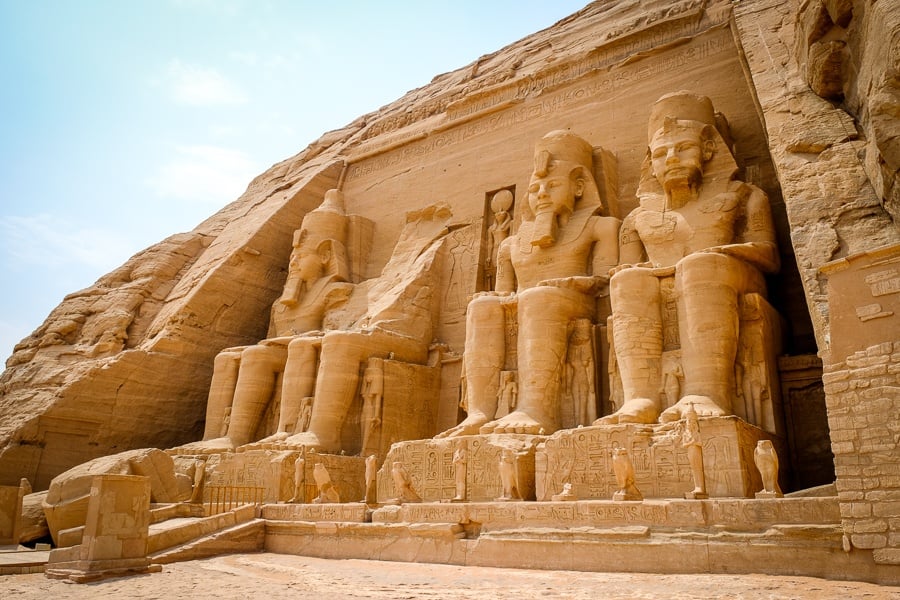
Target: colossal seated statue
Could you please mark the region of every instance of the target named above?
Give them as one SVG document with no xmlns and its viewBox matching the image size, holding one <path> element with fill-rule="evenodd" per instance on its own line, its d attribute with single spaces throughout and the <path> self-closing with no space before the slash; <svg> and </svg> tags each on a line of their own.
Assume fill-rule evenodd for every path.
<svg viewBox="0 0 900 600">
<path fill-rule="evenodd" d="M 259 442 L 334 452 L 342 451 L 341 429 L 358 388 L 360 365 L 388 359 L 423 365 L 427 362 L 437 310 L 433 301 L 437 266 L 450 212 L 445 206 L 427 208 L 410 215 L 389 262 L 379 278 L 354 285 L 347 282 L 348 274 L 346 249 L 347 223 L 341 192 L 330 189 L 320 207 L 306 215 L 295 237 L 288 277 L 282 295 L 273 305 L 268 338 L 253 346 L 226 349 L 217 356 L 209 395 L 205 440 L 173 449 L 172 453 L 212 453 L 234 450 L 255 441 L 263 416 L 272 402 L 280 401 L 277 431 Z M 367 420 L 368 431 L 378 425 L 374 398 Z M 361 435 L 363 445 L 369 436 Z"/>
<path fill-rule="evenodd" d="M 374 371 L 389 360 L 425 366 L 428 362 L 434 327 L 439 315 L 436 290 L 440 283 L 442 248 L 446 239 L 451 211 L 446 205 L 434 205 L 407 215 L 407 221 L 391 257 L 378 278 L 361 283 L 354 291 L 339 319 L 341 326 L 320 336 L 299 336 L 288 344 L 288 365 L 306 374 L 305 379 L 314 382 L 314 396 L 308 428 L 284 439 L 281 448 L 312 448 L 326 452 L 365 452 L 373 429 L 379 426 L 379 404 L 387 401 L 386 381 L 369 381 L 362 391 L 369 396 L 363 420 L 365 430 L 351 447 L 343 447 L 342 431 L 348 412 L 360 390 L 360 372 L 365 364 Z M 382 373 L 369 372 L 370 379 L 383 377 Z"/>
<path fill-rule="evenodd" d="M 272 398 L 281 391 L 278 384 L 283 380 L 289 382 L 294 393 L 283 395 L 278 429 L 283 432 L 292 428 L 297 419 L 303 397 L 313 393 L 307 382 L 308 394 L 294 384 L 303 378 L 287 361 L 289 341 L 297 335 L 322 329 L 326 314 L 346 301 L 354 285 L 348 282 L 349 274 L 346 249 L 347 223 L 341 192 L 335 189 L 327 191 L 321 205 L 304 217 L 301 227 L 295 232 L 288 274 L 282 296 L 272 306 L 268 338 L 255 345 L 225 349 L 216 356 L 208 399 L 205 430 L 203 441 L 182 447 L 185 452 L 215 452 L 231 450 L 251 441 Z"/>
<path fill-rule="evenodd" d="M 595 318 L 596 292 L 607 283 L 608 273 L 618 260 L 617 232 L 620 222 L 613 217 L 601 216 L 603 208 L 592 170 L 594 149 L 584 139 L 565 131 L 551 131 L 536 144 L 534 170 L 529 185 L 524 217 L 516 233 L 502 240 L 498 248 L 495 290 L 479 294 L 468 304 L 463 364 L 466 418 L 458 425 L 439 435 L 445 437 L 485 433 L 551 433 L 560 427 L 560 402 L 570 329 L 576 321 Z M 495 420 L 501 376 L 510 355 L 517 355 L 518 384 L 515 410 Z M 507 348 L 506 329 L 517 321 L 518 328 L 516 348 Z"/>
<path fill-rule="evenodd" d="M 652 108 L 648 128 L 649 148 L 638 191 L 640 205 L 625 218 L 620 233 L 620 262 L 610 280 L 613 342 L 625 403 L 614 413 L 598 420 L 598 424 L 666 422 L 681 419 L 690 406 L 701 416 L 734 415 L 733 399 L 738 393 L 734 375 L 747 371 L 735 365 L 741 346 L 740 322 L 742 313 L 765 304 L 765 275 L 780 269 L 768 199 L 760 189 L 735 179 L 737 166 L 727 143 L 727 124 L 708 98 L 683 91 L 661 97 Z M 680 363 L 668 378 L 663 367 L 664 339 L 667 335 L 677 337 L 680 344 Z M 678 396 L 672 407 L 661 407 L 662 395 Z M 673 303 L 675 310 L 665 310 Z"/>
</svg>

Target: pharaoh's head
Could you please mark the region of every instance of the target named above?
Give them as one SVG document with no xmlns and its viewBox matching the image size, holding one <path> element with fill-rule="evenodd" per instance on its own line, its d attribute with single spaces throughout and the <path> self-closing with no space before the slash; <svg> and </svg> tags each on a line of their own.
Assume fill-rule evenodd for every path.
<svg viewBox="0 0 900 600">
<path fill-rule="evenodd" d="M 566 131 L 552 131 L 539 140 L 535 148 L 534 169 L 528 188 L 528 204 L 536 222 L 532 245 L 543 247 L 555 244 L 557 227 L 565 225 L 575 209 L 575 205 L 589 189 L 596 197 L 596 186 L 591 171 L 593 160 L 593 147 L 583 139 Z"/>
<path fill-rule="evenodd" d="M 344 212 L 342 192 L 335 190 L 329 190 L 320 206 L 305 216 L 300 229 L 295 232 L 285 290 L 280 302 L 286 305 L 293 305 L 298 302 L 304 290 L 326 275 L 332 280 L 347 280 L 349 276 L 345 244 L 347 225 L 347 218 Z"/>
<path fill-rule="evenodd" d="M 653 174 L 668 196 L 678 196 L 696 191 L 702 182 L 704 167 L 712 158 L 716 150 L 716 116 L 710 98 L 682 91 L 664 96 L 655 103 L 651 111 L 648 129 L 650 159 Z"/>
</svg>

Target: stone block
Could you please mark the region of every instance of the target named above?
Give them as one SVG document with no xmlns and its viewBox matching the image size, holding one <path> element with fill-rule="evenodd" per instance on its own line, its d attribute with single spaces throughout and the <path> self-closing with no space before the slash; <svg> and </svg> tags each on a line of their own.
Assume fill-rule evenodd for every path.
<svg viewBox="0 0 900 600">
<path fill-rule="evenodd" d="M 391 477 L 391 465 L 395 462 L 401 463 L 411 479 L 413 488 L 424 501 L 450 500 L 457 496 L 457 473 L 458 465 L 454 463 L 454 452 L 463 447 L 465 451 L 465 482 L 466 498 L 470 501 L 491 501 L 501 497 L 504 493 L 500 470 L 501 457 L 506 453 L 512 460 L 511 470 L 521 497 L 526 500 L 535 498 L 535 449 L 547 436 L 519 434 L 489 434 L 440 439 L 400 442 L 393 445 L 378 475 L 378 501 L 385 502 L 397 498 L 398 494 Z"/>
<path fill-rule="evenodd" d="M 629 451 L 635 472 L 635 484 L 645 498 L 681 497 L 694 488 L 687 452 L 672 425 L 627 425 L 589 427 L 557 432 L 546 441 L 536 457 L 536 483 L 539 500 L 549 500 L 551 495 L 560 492 L 564 483 L 571 483 L 578 498 L 611 498 L 617 487 L 612 467 L 611 450 L 621 446 Z M 753 461 L 753 454 L 757 441 L 772 438 L 781 454 L 785 451 L 780 441 L 760 429 L 734 417 L 699 418 L 707 492 L 712 497 L 750 497 L 762 488 L 762 482 Z"/>
</svg>

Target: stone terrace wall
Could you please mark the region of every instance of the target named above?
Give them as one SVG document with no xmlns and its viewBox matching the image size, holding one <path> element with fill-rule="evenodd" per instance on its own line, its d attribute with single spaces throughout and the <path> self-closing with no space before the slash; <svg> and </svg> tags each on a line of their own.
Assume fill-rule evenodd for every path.
<svg viewBox="0 0 900 600">
<path fill-rule="evenodd" d="M 846 538 L 854 548 L 873 549 L 876 562 L 900 565 L 900 463 L 897 459 L 897 441 L 900 436 L 900 359 L 900 341 L 878 344 L 852 354 L 843 361 L 828 365 L 824 376 L 826 399 L 836 471 L 842 521 Z"/>
</svg>

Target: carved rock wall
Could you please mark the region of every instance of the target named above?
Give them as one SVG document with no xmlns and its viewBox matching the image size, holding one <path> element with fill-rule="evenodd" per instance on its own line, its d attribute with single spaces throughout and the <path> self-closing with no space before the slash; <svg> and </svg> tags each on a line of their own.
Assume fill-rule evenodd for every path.
<svg viewBox="0 0 900 600">
<path fill-rule="evenodd" d="M 465 299 L 483 284 L 479 264 L 486 233 L 490 194 L 499 189 L 513 190 L 518 205 L 528 184 L 533 142 L 551 129 L 570 129 L 615 155 L 620 216 L 633 209 L 641 161 L 646 151 L 646 123 L 650 104 L 665 93 L 684 88 L 709 96 L 729 119 L 743 179 L 764 189 L 771 201 L 785 269 L 769 283 L 772 303 L 788 321 L 787 351 L 809 352 L 829 346 L 829 305 L 819 267 L 831 260 L 899 241 L 897 187 L 897 1 L 831 1 L 626 0 L 594 3 L 557 24 L 448 74 L 322 138 L 253 180 L 243 196 L 189 233 L 175 236 L 140 253 L 88 289 L 69 296 L 32 335 L 18 345 L 0 380 L 0 486 L 28 477 L 40 491 L 54 475 L 94 457 L 143 446 L 170 447 L 199 438 L 214 355 L 222 348 L 255 342 L 266 336 L 269 308 L 283 286 L 293 230 L 346 170 L 343 186 L 350 212 L 375 221 L 372 249 L 359 274 L 363 279 L 379 275 L 403 226 L 403 214 L 440 200 L 451 205 L 456 223 L 442 283 L 442 316 L 434 335 L 452 352 L 462 352 Z M 456 417 L 459 363 L 448 362 L 442 380 L 438 421 L 442 429 Z M 895 420 L 895 413 L 876 402 L 873 419 Z M 872 512 L 889 501 L 872 498 Z M 896 463 L 896 443 L 885 455 Z"/>
</svg>

